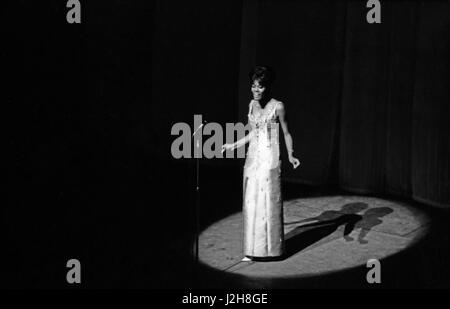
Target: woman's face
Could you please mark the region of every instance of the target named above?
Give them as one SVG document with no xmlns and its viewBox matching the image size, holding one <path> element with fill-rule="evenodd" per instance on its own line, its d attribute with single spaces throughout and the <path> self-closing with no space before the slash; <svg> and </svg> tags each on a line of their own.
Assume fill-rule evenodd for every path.
<svg viewBox="0 0 450 309">
<path fill-rule="evenodd" d="M 265 89 L 266 88 L 261 85 L 260 84 L 258 80 L 255 80 L 252 85 L 251 88 L 251 90 L 253 94 L 253 99 L 258 101 L 262 99 Z"/>
</svg>

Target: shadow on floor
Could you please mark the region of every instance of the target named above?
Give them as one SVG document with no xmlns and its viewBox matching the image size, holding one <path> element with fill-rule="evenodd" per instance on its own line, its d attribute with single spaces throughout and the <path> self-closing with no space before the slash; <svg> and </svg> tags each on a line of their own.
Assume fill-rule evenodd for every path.
<svg viewBox="0 0 450 309">
<path fill-rule="evenodd" d="M 286 252 L 282 259 L 285 259 L 313 245 L 318 243 L 336 231 L 342 225 L 344 229 L 342 237 L 347 241 L 353 241 L 354 239 L 348 235 L 355 229 L 361 229 L 357 239 L 360 244 L 367 244 L 368 242 L 365 238 L 372 228 L 382 223 L 381 218 L 393 212 L 393 208 L 385 207 L 373 208 L 369 209 L 362 215 L 356 214 L 368 208 L 367 203 L 351 203 L 343 205 L 340 211 L 330 210 L 325 211 L 318 216 L 297 221 L 284 223 L 285 225 L 302 224 L 285 235 L 286 241 Z"/>
</svg>

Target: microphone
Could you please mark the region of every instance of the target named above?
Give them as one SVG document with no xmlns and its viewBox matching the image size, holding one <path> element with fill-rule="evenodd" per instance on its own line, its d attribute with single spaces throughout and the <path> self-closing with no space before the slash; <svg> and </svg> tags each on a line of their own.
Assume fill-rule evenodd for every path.
<svg viewBox="0 0 450 309">
<path fill-rule="evenodd" d="M 199 129 L 204 126 L 205 123 L 206 125 L 207 121 L 205 120 L 203 120 L 201 124 L 199 126 L 194 132 L 192 135 L 193 138 L 194 136 Z"/>
</svg>

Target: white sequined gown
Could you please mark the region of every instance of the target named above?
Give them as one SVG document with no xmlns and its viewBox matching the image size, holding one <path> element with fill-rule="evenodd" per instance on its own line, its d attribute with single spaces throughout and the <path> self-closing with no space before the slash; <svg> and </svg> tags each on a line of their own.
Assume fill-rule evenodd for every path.
<svg viewBox="0 0 450 309">
<path fill-rule="evenodd" d="M 280 177 L 281 171 L 281 162 L 279 152 L 279 126 L 276 109 L 279 102 L 273 99 L 268 102 L 263 110 L 253 115 L 253 108 L 256 101 L 250 101 L 248 119 L 254 134 L 250 140 L 244 167 L 243 180 L 244 251 L 244 256 L 257 257 L 275 257 L 283 255 L 284 247 L 283 208 Z"/>
</svg>

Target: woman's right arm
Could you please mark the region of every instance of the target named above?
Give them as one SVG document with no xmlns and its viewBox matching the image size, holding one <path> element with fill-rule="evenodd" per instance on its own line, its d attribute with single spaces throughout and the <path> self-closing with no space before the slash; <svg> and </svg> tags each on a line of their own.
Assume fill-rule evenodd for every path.
<svg viewBox="0 0 450 309">
<path fill-rule="evenodd" d="M 252 128 L 251 131 L 244 137 L 235 142 L 236 143 L 224 144 L 222 147 L 222 152 L 225 150 L 229 150 L 227 149 L 233 150 L 241 147 L 250 141 L 254 136 L 254 131 Z"/>
<path fill-rule="evenodd" d="M 254 130 L 251 130 L 247 135 L 236 142 L 233 144 L 235 144 L 235 148 L 239 148 L 241 147 L 250 141 L 254 136 Z"/>
</svg>

